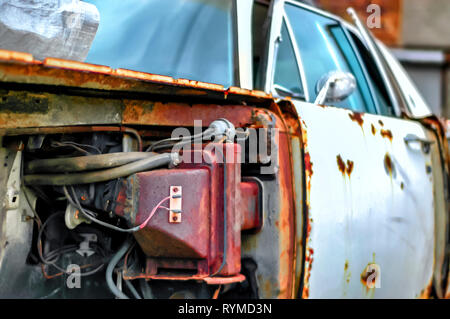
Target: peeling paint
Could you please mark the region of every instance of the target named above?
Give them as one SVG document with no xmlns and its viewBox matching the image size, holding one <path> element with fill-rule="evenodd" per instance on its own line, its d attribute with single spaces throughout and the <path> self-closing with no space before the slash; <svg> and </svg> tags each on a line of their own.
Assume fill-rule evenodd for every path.
<svg viewBox="0 0 450 319">
<path fill-rule="evenodd" d="M 348 284 L 349 284 L 351 277 L 351 273 L 349 271 L 349 262 L 350 261 L 346 260 L 344 266 L 344 281 Z"/>
<path fill-rule="evenodd" d="M 346 171 L 346 167 L 345 163 L 342 159 L 340 155 L 338 155 L 336 156 L 337 162 L 338 167 L 344 177 Z"/>
<path fill-rule="evenodd" d="M 391 142 L 393 138 L 393 135 L 391 131 L 390 130 L 386 130 L 382 129 L 381 128 L 380 133 L 383 138 L 388 138 Z"/>
<path fill-rule="evenodd" d="M 352 172 L 354 168 L 354 162 L 350 160 L 346 160 L 348 161 L 345 163 L 340 155 L 337 155 L 336 158 L 339 171 L 341 172 L 344 177 L 346 173 L 350 179 L 350 177 Z"/>
<path fill-rule="evenodd" d="M 312 164 L 309 152 L 305 152 L 304 159 L 305 157 L 305 169 L 309 175 L 310 176 L 314 175 L 313 174 L 313 168 L 312 170 L 313 162 Z"/>
<path fill-rule="evenodd" d="M 387 173 L 392 176 L 393 170 L 393 163 L 389 154 L 387 153 L 386 152 L 384 159 L 384 165 Z"/>
<path fill-rule="evenodd" d="M 362 128 L 362 126 L 364 122 L 363 117 L 363 113 L 355 112 L 351 112 L 353 113 L 349 113 L 349 116 L 351 120 L 357 122 Z"/>
<path fill-rule="evenodd" d="M 349 178 L 350 178 L 352 172 L 354 167 L 354 162 L 350 160 L 347 160 L 347 163 L 346 172 Z"/>
</svg>

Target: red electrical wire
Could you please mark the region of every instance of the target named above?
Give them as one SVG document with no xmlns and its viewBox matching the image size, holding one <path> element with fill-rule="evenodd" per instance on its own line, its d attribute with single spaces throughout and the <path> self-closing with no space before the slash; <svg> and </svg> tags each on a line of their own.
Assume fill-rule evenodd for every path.
<svg viewBox="0 0 450 319">
<path fill-rule="evenodd" d="M 161 207 L 162 204 L 166 201 L 171 198 L 171 196 L 167 196 L 158 203 L 153 209 L 147 218 L 139 227 L 139 229 L 141 229 L 145 227 L 148 223 L 155 213 L 159 208 L 163 208 L 168 209 L 165 207 Z"/>
</svg>

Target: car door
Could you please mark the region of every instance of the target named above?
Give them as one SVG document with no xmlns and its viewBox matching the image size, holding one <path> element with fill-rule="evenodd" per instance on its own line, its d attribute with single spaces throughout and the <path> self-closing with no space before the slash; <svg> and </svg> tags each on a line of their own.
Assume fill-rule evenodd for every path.
<svg viewBox="0 0 450 319">
<path fill-rule="evenodd" d="M 430 145 L 433 173 L 433 181 L 435 220 L 435 244 L 433 285 L 435 294 L 439 298 L 449 297 L 448 274 L 449 276 L 450 242 L 450 235 L 449 202 L 450 198 L 449 187 L 449 171 L 446 165 L 448 156 L 448 143 L 445 132 L 440 132 L 439 123 L 433 115 L 411 80 L 399 63 L 392 55 L 383 44 L 378 43 L 379 48 L 391 73 L 396 74 L 397 83 L 403 97 L 406 102 L 407 112 L 413 117 L 427 124 L 432 123 L 431 128 L 435 129 L 426 130 L 431 140 L 435 136 L 438 143 L 434 143 Z"/>
<path fill-rule="evenodd" d="M 305 257 L 299 294 L 305 298 L 411 298 L 426 296 L 432 280 L 434 256 L 434 208 L 432 163 L 429 149 L 423 146 L 431 144 L 426 129 L 418 122 L 395 117 L 400 113 L 393 91 L 370 56 L 364 56 L 339 20 L 332 16 L 294 1 L 275 1 L 273 7 L 265 83 L 265 89 L 280 98 L 288 96 L 294 105 L 302 128 L 303 150 L 305 166 L 305 209 L 302 214 L 305 221 L 303 247 Z M 321 105 L 313 104 L 318 92 L 317 83 L 325 73 L 336 70 L 352 73 L 358 86 L 353 94 L 343 101 Z"/>
</svg>

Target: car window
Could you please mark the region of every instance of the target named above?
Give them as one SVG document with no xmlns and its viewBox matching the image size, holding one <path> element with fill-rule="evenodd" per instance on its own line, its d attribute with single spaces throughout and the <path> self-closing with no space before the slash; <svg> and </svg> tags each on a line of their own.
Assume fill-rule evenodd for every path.
<svg viewBox="0 0 450 319">
<path fill-rule="evenodd" d="M 392 106 L 388 93 L 381 76 L 377 68 L 375 63 L 366 47 L 361 41 L 355 34 L 350 32 L 352 39 L 355 44 L 355 48 L 357 49 L 366 68 L 366 77 L 370 84 L 372 88 L 372 92 L 378 106 L 379 114 L 389 116 L 394 116 L 394 112 Z"/>
<path fill-rule="evenodd" d="M 293 46 L 288 33 L 286 23 L 283 21 L 281 32 L 281 37 L 278 42 L 278 49 L 276 55 L 274 78 L 274 90 L 280 95 L 286 95 L 304 98 L 304 93 Z"/>
<path fill-rule="evenodd" d="M 87 58 L 86 62 L 110 66 L 114 68 L 122 68 L 188 79 L 220 84 L 227 86 L 235 85 L 233 70 L 234 43 L 233 38 L 233 0 L 212 0 L 208 1 L 182 0 L 163 1 L 157 0 L 85 0 L 98 8 L 100 15 L 100 24 Z"/>
<path fill-rule="evenodd" d="M 314 101 L 318 93 L 317 83 L 323 76 L 331 71 L 337 70 L 352 73 L 357 81 L 357 88 L 353 94 L 343 101 L 331 103 L 335 106 L 351 109 L 360 112 L 375 112 L 374 105 L 368 89 L 367 83 L 356 55 L 343 31 L 339 22 L 333 19 L 296 6 L 291 4 L 286 4 L 285 9 L 289 22 L 290 23 L 298 46 L 304 69 L 310 97 L 310 101 Z"/>
</svg>

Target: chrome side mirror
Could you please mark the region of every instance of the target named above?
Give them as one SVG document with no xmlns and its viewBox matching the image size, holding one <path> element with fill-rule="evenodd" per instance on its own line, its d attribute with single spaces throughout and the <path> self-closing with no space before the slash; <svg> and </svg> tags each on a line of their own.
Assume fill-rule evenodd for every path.
<svg viewBox="0 0 450 319">
<path fill-rule="evenodd" d="M 351 73 L 340 71 L 331 71 L 320 78 L 316 85 L 316 91 L 318 94 L 314 103 L 317 104 L 323 104 L 326 102 L 338 102 L 344 100 L 354 92 L 356 88 L 356 81 L 354 77 Z"/>
</svg>

